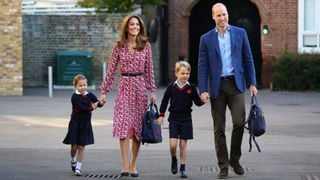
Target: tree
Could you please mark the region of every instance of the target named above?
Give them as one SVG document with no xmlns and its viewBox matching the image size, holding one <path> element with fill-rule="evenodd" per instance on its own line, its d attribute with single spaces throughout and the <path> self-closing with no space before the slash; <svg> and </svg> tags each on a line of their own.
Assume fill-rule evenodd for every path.
<svg viewBox="0 0 320 180">
<path fill-rule="evenodd" d="M 124 13 L 131 12 L 137 8 L 137 5 L 147 5 L 145 4 L 153 5 L 158 5 L 163 3 L 163 0 L 81 0 L 77 3 L 80 7 L 89 8 L 97 8 L 97 12 L 104 13 Z"/>
</svg>

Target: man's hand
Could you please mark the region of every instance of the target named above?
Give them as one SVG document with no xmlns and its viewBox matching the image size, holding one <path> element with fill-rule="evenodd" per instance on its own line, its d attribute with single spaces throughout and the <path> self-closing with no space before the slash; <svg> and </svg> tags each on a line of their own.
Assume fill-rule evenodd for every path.
<svg viewBox="0 0 320 180">
<path fill-rule="evenodd" d="M 204 93 L 201 93 L 200 97 L 203 103 L 208 103 L 209 98 L 209 94 L 206 92 L 202 92 Z"/>
<path fill-rule="evenodd" d="M 250 92 L 252 97 L 254 95 L 255 97 L 258 93 L 258 91 L 255 85 L 250 85 Z"/>
</svg>

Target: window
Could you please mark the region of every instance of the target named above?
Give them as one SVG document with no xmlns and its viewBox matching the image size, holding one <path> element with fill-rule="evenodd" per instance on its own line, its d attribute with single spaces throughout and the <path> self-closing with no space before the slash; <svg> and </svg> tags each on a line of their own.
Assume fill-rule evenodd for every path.
<svg viewBox="0 0 320 180">
<path fill-rule="evenodd" d="M 299 31 L 298 36 L 299 36 L 298 41 L 299 52 L 302 53 L 320 53 L 320 0 L 299 0 L 299 28 L 298 26 Z"/>
</svg>

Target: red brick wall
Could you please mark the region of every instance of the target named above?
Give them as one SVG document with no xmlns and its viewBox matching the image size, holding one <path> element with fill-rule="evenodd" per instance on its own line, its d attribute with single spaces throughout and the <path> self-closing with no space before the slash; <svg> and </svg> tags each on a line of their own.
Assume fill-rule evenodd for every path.
<svg viewBox="0 0 320 180">
<path fill-rule="evenodd" d="M 268 1 L 260 0 L 252 0 L 252 2 L 256 4 L 260 12 L 261 22 L 261 29 L 264 24 L 268 25 L 270 34 L 266 35 L 262 35 L 262 46 L 263 52 L 265 56 L 278 56 L 282 51 L 287 50 L 297 52 L 298 48 L 298 38 L 297 34 L 298 28 L 298 0 L 285 0 L 281 1 L 273 0 Z"/>
<path fill-rule="evenodd" d="M 175 79 L 174 70 L 174 64 L 178 61 L 178 57 L 181 56 L 188 57 L 189 41 L 189 14 L 185 14 L 188 13 L 188 9 L 190 5 L 194 0 L 169 0 L 168 4 L 169 12 L 168 11 L 169 17 L 169 42 L 168 40 L 169 48 L 169 80 L 170 82 Z"/>
<path fill-rule="evenodd" d="M 298 29 L 298 0 L 284 0 L 280 1 L 274 0 L 267 1 L 261 0 L 250 0 L 255 4 L 256 4 L 260 12 L 261 24 L 261 30 L 264 25 L 268 25 L 269 31 L 269 35 L 261 35 L 262 66 L 262 87 L 269 87 L 271 80 L 272 71 L 271 68 L 272 65 L 281 52 L 285 51 L 296 52 L 298 51 L 298 37 L 297 33 Z"/>
<path fill-rule="evenodd" d="M 298 38 L 297 34 L 298 26 L 298 0 L 292 0 L 251 0 L 257 7 L 259 9 L 261 21 L 261 30 L 264 24 L 268 25 L 269 31 L 269 35 L 261 35 L 261 43 L 262 59 L 263 63 L 262 68 L 262 86 L 267 87 L 269 86 L 271 74 L 271 65 L 276 57 L 282 52 L 286 50 L 294 52 L 297 52 L 298 48 Z M 175 78 L 174 75 L 173 66 L 178 56 L 188 56 L 188 50 L 189 40 L 188 33 L 190 12 L 192 8 L 199 0 L 170 0 L 168 6 L 169 4 L 169 65 L 170 79 Z"/>
</svg>

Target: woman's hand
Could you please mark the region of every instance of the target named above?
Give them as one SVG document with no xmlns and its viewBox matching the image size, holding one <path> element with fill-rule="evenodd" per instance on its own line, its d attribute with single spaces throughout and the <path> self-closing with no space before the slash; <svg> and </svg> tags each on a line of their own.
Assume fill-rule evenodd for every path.
<svg viewBox="0 0 320 180">
<path fill-rule="evenodd" d="M 156 101 L 156 96 L 154 92 L 153 91 L 150 95 L 150 101 L 153 105 Z"/>
<path fill-rule="evenodd" d="M 105 94 L 100 94 L 99 99 L 100 103 L 103 102 L 105 102 Z"/>
<path fill-rule="evenodd" d="M 100 105 L 103 106 L 104 105 L 106 101 L 105 102 L 105 98 L 101 97 L 100 96 L 99 101 Z"/>
<path fill-rule="evenodd" d="M 159 125 L 163 125 L 164 117 L 160 116 L 156 121 L 157 124 Z"/>
</svg>

